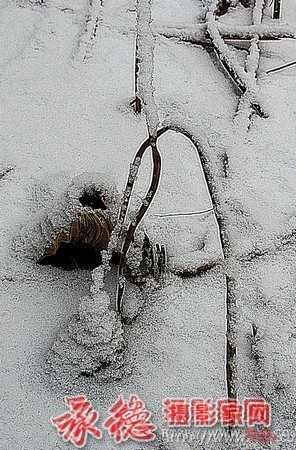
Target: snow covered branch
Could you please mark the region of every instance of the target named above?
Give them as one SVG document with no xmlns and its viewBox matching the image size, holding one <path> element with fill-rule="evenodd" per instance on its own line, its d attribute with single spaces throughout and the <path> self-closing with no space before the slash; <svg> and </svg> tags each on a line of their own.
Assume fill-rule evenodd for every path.
<svg viewBox="0 0 296 450">
<path fill-rule="evenodd" d="M 156 32 L 168 38 L 176 38 L 186 42 L 207 47 L 214 47 L 218 57 L 224 67 L 243 95 L 239 105 L 239 111 L 252 108 L 260 117 L 267 117 L 268 115 L 262 106 L 257 80 L 260 53 L 259 44 L 260 40 L 272 40 L 284 38 L 296 38 L 296 32 L 295 27 L 284 26 L 280 25 L 275 26 L 265 25 L 262 24 L 262 13 L 264 5 L 263 0 L 256 0 L 253 8 L 251 25 L 238 25 L 224 24 L 219 22 L 217 16 L 221 4 L 220 0 L 213 0 L 206 15 L 206 24 L 199 24 L 194 27 L 163 27 Z M 227 40 L 246 40 L 250 41 L 250 45 L 249 54 L 246 61 L 245 69 L 239 64 L 235 51 L 227 44 Z"/>
<path fill-rule="evenodd" d="M 267 116 L 260 104 L 260 101 L 258 97 L 258 89 L 256 81 L 252 75 L 241 67 L 233 50 L 230 49 L 224 41 L 217 26 L 216 11 L 219 4 L 219 0 L 213 0 L 213 1 L 206 16 L 207 24 L 207 31 L 212 41 L 218 56 L 226 70 L 235 82 L 242 94 L 246 94 L 250 103 L 259 116 L 263 117 Z"/>
<path fill-rule="evenodd" d="M 153 77 L 154 65 L 154 37 L 151 28 L 151 0 L 137 0 L 137 29 L 136 52 L 136 99 L 139 98 L 143 107 L 146 118 L 149 135 L 155 138 L 159 124 L 157 108 L 154 97 Z"/>
<path fill-rule="evenodd" d="M 295 27 L 275 25 L 276 26 L 264 25 L 260 23 L 262 22 L 254 21 L 252 25 L 236 25 L 217 23 L 217 28 L 222 37 L 249 39 L 257 35 L 258 35 L 260 39 L 272 38 L 276 39 L 283 38 L 296 38 L 296 32 Z M 260 7 L 255 7 L 257 18 L 259 13 Z"/>
<path fill-rule="evenodd" d="M 216 26 L 221 37 L 225 40 L 249 40 L 258 34 L 260 40 L 275 40 L 285 38 L 296 39 L 296 32 L 295 28 L 284 26 L 276 26 L 272 27 L 268 25 L 261 25 L 263 24 L 256 25 L 240 26 L 228 24 L 223 24 L 216 20 Z M 171 26 L 163 26 L 162 28 L 154 29 L 154 33 L 162 35 L 168 38 L 177 38 L 185 42 L 190 42 L 199 45 L 213 45 L 211 40 L 207 32 L 206 24 L 199 24 L 194 27 L 182 27 L 182 28 Z"/>
<path fill-rule="evenodd" d="M 252 78 L 258 92 L 257 80 L 259 63 L 260 53 L 259 45 L 260 37 L 258 32 L 251 37 L 249 53 L 246 59 L 245 66 L 246 71 Z M 252 11 L 252 22 L 255 27 L 260 25 L 262 20 L 262 16 L 264 4 L 264 0 L 256 0 L 254 7 Z M 248 117 L 250 117 L 252 110 L 252 105 L 249 94 L 249 87 L 248 85 L 244 97 L 237 108 L 240 110 L 242 106 L 247 108 Z"/>
</svg>

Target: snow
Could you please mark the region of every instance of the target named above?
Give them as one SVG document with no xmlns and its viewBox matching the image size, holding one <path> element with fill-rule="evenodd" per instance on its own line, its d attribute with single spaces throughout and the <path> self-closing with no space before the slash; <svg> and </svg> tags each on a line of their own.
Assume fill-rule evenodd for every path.
<svg viewBox="0 0 296 450">
<path fill-rule="evenodd" d="M 295 387 L 295 283 L 293 271 L 295 264 L 295 111 L 295 68 L 264 75 L 268 69 L 295 59 L 295 43 L 292 39 L 260 42 L 258 91 L 269 113 L 269 118 L 248 117 L 242 108 L 234 120 L 240 97 L 212 52 L 191 44 L 165 38 L 162 31 L 189 38 L 204 31 L 205 3 L 197 1 L 157 0 L 137 3 L 131 0 L 116 1 L 48 0 L 42 6 L 38 2 L 2 0 L 0 8 L 1 51 L 0 56 L 1 102 L 0 217 L 1 283 L 1 450 L 48 450 L 73 448 L 59 437 L 49 420 L 66 411 L 64 395 L 86 395 L 100 413 L 99 426 L 120 394 L 127 397 L 136 392 L 152 413 L 152 421 L 158 428 L 157 441 L 145 444 L 128 441 L 121 448 L 180 449 L 180 443 L 161 440 L 161 432 L 167 428 L 162 416 L 162 400 L 166 397 L 227 398 L 225 376 L 225 271 L 236 279 L 237 321 L 233 338 L 237 346 L 238 398 L 262 396 L 272 404 L 272 429 L 280 437 L 270 448 L 295 448 L 285 437 L 294 429 Z M 49 266 L 39 266 L 36 262 L 56 233 L 79 213 L 88 210 L 77 201 L 82 190 L 103 189 L 110 196 L 112 217 L 118 216 L 120 200 L 134 155 L 147 136 L 147 123 L 151 135 L 160 125 L 172 127 L 158 141 L 163 164 L 160 188 L 139 230 L 137 240 L 145 230 L 153 242 L 167 245 L 168 274 L 157 283 L 150 280 L 142 291 L 126 284 L 125 316 L 131 318 L 131 323 L 122 323 L 108 305 L 111 294 L 105 288 L 100 269 L 67 271 Z M 215 214 L 196 148 L 180 131 L 185 131 L 190 135 L 208 160 L 231 245 L 227 264 L 221 264 L 222 252 Z M 216 23 L 207 15 L 209 30 L 220 47 L 219 32 L 246 33 L 252 19 L 248 10 L 238 4 Z M 252 33 L 294 34 L 295 4 L 288 0 L 283 5 L 282 19 L 275 24 L 270 18 L 269 8 L 264 9 L 262 25 L 253 24 Z M 150 156 L 145 155 L 138 173 L 133 167 L 130 175 L 138 177 L 131 198 L 131 218 L 144 197 L 150 182 L 151 164 Z M 135 41 L 137 30 L 141 43 L 142 68 L 139 73 L 143 99 L 147 106 L 142 115 L 133 113 Z M 244 58 L 240 51 L 227 48 L 227 61 L 236 65 L 256 95 L 252 77 L 244 74 Z M 216 267 L 193 278 L 181 278 L 174 273 L 195 268 L 212 262 Z M 86 449 L 113 449 L 116 444 L 106 435 L 100 442 L 89 437 Z M 106 361 L 111 364 L 93 377 L 80 376 L 81 371 L 95 369 Z M 182 449 L 202 449 L 203 445 L 197 439 L 182 444 Z M 230 445 L 212 442 L 206 448 L 219 450 Z M 136 250 L 128 256 L 131 262 L 138 259 Z M 258 62 L 256 58 L 248 63 L 252 71 Z M 250 448 L 250 441 L 245 441 L 239 448 Z M 262 448 L 261 443 L 252 443 L 253 448 Z"/>
</svg>

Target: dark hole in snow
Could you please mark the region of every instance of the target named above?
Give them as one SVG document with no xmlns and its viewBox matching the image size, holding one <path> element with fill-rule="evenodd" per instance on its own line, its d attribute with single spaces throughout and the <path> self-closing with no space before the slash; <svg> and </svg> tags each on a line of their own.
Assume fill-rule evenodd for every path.
<svg viewBox="0 0 296 450">
<path fill-rule="evenodd" d="M 94 249 L 92 245 L 79 242 L 74 243 L 61 243 L 55 255 L 48 256 L 41 261 L 40 264 L 45 265 L 50 265 L 68 270 L 81 269 L 88 269 L 90 270 L 101 265 L 102 261 L 101 252 Z"/>
<path fill-rule="evenodd" d="M 93 208 L 96 209 L 106 210 L 107 208 L 106 204 L 105 204 L 103 198 L 102 200 L 101 192 L 95 191 L 91 193 L 85 192 L 80 196 L 79 200 L 83 206 L 88 206 Z"/>
</svg>

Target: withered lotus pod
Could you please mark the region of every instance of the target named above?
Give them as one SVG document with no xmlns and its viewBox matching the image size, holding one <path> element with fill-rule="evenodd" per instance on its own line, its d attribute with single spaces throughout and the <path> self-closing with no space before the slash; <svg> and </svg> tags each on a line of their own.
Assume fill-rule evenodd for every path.
<svg viewBox="0 0 296 450">
<path fill-rule="evenodd" d="M 97 266 L 100 262 L 100 251 L 107 248 L 114 225 L 110 219 L 100 210 L 83 213 L 75 220 L 71 222 L 68 231 L 64 230 L 60 231 L 54 240 L 45 250 L 38 263 L 43 264 L 50 264 L 60 266 L 64 264 L 58 263 L 57 258 L 58 252 L 62 253 L 62 259 L 65 258 L 65 249 L 67 248 L 66 256 L 68 260 L 67 266 L 79 267 L 77 260 L 84 254 L 84 260 L 89 259 L 87 266 Z M 94 257 L 99 255 L 99 259 Z M 85 256 L 89 253 L 89 257 Z M 72 253 L 68 251 L 71 249 Z"/>
</svg>

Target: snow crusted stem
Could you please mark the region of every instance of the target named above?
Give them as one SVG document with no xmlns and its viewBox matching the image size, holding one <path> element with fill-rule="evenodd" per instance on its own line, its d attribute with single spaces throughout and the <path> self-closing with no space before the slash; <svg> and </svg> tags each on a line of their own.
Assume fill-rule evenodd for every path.
<svg viewBox="0 0 296 450">
<path fill-rule="evenodd" d="M 218 27 L 216 17 L 216 12 L 219 6 L 220 0 L 213 0 L 213 1 L 206 16 L 207 26 L 207 31 L 211 39 L 217 53 L 217 54 L 223 65 L 234 81 L 242 93 L 246 93 L 246 92 L 252 106 L 260 117 L 266 117 L 260 105 L 258 98 L 258 88 L 256 83 L 251 74 L 245 71 L 239 64 L 233 51 L 230 50 L 221 37 Z"/>
<path fill-rule="evenodd" d="M 151 29 L 151 0 L 137 0 L 137 26 L 136 49 L 136 99 L 139 98 L 145 114 L 147 123 L 148 133 L 150 137 L 156 138 L 159 121 L 157 108 L 154 97 L 153 77 L 154 67 L 154 36 Z"/>
<path fill-rule="evenodd" d="M 278 40 L 282 38 L 296 39 L 296 32 L 295 28 L 286 26 L 275 26 L 272 28 L 268 25 L 258 24 L 260 25 L 236 25 L 220 23 L 216 22 L 216 26 L 220 35 L 225 40 L 249 40 L 258 34 L 260 40 Z M 175 38 L 198 45 L 213 45 L 211 40 L 207 35 L 207 31 L 206 24 L 199 24 L 193 27 L 185 26 L 181 28 L 172 25 L 159 27 L 154 27 L 154 32 L 168 38 Z"/>
<path fill-rule="evenodd" d="M 159 184 L 161 169 L 161 157 L 157 147 L 157 138 L 149 137 L 140 148 L 135 158 L 140 166 L 141 158 L 149 146 L 152 150 L 153 166 L 153 171 L 151 184 L 139 210 L 138 211 L 134 220 L 132 220 L 128 228 L 123 244 L 120 249 L 119 270 L 119 283 L 116 303 L 117 311 L 121 312 L 122 295 L 124 290 L 123 267 L 127 252 L 133 240 L 133 237 L 137 227 L 143 218 L 149 207 L 156 193 Z M 119 239 L 124 230 L 124 222 L 130 198 L 136 177 L 130 176 L 128 180 L 128 185 L 126 191 L 126 206 L 122 210 L 122 219 L 121 217 L 122 226 L 119 232 Z"/>
<path fill-rule="evenodd" d="M 259 33 L 255 33 L 251 38 L 250 43 L 249 53 L 246 59 L 245 67 L 247 73 L 249 73 L 252 78 L 257 90 L 257 94 L 259 97 L 259 90 L 257 81 L 258 75 L 259 60 L 260 56 L 260 51 L 259 47 L 260 37 Z M 238 112 L 245 112 L 248 122 L 254 111 L 254 106 L 251 99 L 252 97 L 252 92 L 251 94 L 248 84 L 243 98 L 241 98 L 240 103 L 238 107 Z M 253 26 L 258 28 L 262 21 L 264 2 L 263 0 L 256 0 L 252 12 L 252 22 Z M 266 115 L 262 110 L 262 114 Z"/>
</svg>

